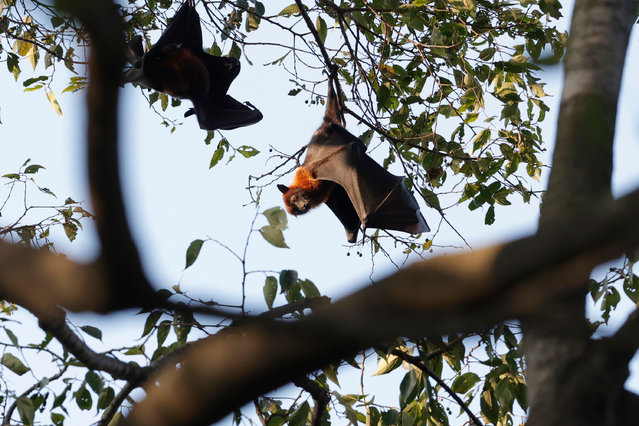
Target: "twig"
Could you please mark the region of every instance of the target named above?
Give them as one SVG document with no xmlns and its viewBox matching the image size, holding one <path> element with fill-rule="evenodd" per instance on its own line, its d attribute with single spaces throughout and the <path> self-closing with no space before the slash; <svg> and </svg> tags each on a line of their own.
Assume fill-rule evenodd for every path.
<svg viewBox="0 0 639 426">
<path fill-rule="evenodd" d="M 71 353 L 90 370 L 96 370 L 105 371 L 115 378 L 126 380 L 130 382 L 137 383 L 146 377 L 147 373 L 144 368 L 134 364 L 124 362 L 112 357 L 96 353 L 71 330 L 66 322 L 66 314 L 60 308 L 55 313 L 48 318 L 39 318 L 39 326 L 44 330 L 50 333 Z"/>
<path fill-rule="evenodd" d="M 129 382 L 125 384 L 125 385 L 115 397 L 114 399 L 105 410 L 100 420 L 97 424 L 97 426 L 107 426 L 111 421 L 113 417 L 118 411 L 121 405 L 128 396 L 138 385 L 133 384 Z"/>
<path fill-rule="evenodd" d="M 18 397 L 16 398 L 6 411 L 2 426 L 10 426 L 10 423 L 13 412 L 17 406 L 17 401 L 21 398 L 26 397 L 32 392 L 39 387 L 41 381 L 39 381 L 31 386 Z M 58 379 L 65 373 L 69 366 L 70 365 L 64 365 L 62 369 L 56 374 L 48 378 L 48 383 Z"/>
<path fill-rule="evenodd" d="M 316 382 L 306 377 L 302 377 L 292 381 L 295 385 L 303 389 L 311 395 L 315 403 L 312 415 L 311 426 L 320 426 L 325 415 L 327 406 L 330 401 L 330 395 L 327 389 L 325 389 Z"/>
<path fill-rule="evenodd" d="M 274 308 L 259 315 L 258 318 L 269 319 L 275 319 L 280 318 L 284 315 L 309 308 L 313 309 L 323 305 L 330 304 L 330 298 L 326 296 L 320 296 L 292 302 L 288 304 Z"/>
<path fill-rule="evenodd" d="M 467 414 L 476 426 L 483 426 L 479 420 L 472 412 L 464 401 L 436 374 L 418 357 L 412 356 L 400 350 L 394 349 L 392 354 L 405 361 L 419 368 L 430 377 L 434 379 L 460 406 Z"/>
</svg>

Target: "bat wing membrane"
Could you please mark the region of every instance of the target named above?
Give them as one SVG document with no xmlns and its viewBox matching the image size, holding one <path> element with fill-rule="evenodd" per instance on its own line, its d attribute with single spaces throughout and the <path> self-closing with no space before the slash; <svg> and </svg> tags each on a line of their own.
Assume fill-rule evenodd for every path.
<svg viewBox="0 0 639 426">
<path fill-rule="evenodd" d="M 403 231 L 413 233 L 428 232 L 429 228 L 419 210 L 419 206 L 413 195 L 409 192 L 403 183 L 403 178 L 390 173 L 366 154 L 366 147 L 363 142 L 339 125 L 332 123 L 321 128 L 314 136 L 310 143 L 304 165 L 314 170 L 316 179 L 332 181 L 339 185 L 326 203 L 345 227 L 349 242 L 355 242 L 360 224 L 365 228 L 378 228 Z"/>
</svg>

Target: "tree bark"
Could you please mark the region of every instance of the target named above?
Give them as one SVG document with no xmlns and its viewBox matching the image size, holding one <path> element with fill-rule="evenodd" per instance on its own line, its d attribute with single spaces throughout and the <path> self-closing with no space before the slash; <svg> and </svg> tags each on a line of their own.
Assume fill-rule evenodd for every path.
<svg viewBox="0 0 639 426">
<path fill-rule="evenodd" d="M 569 45 L 564 66 L 565 76 L 549 187 L 542 206 L 539 226 L 540 232 L 567 217 L 591 214 L 611 198 L 612 151 L 618 98 L 629 35 L 636 16 L 637 2 L 628 0 L 577 0 L 574 8 Z M 523 322 L 530 412 L 528 426 L 615 425 L 636 424 L 636 418 L 625 417 L 631 396 L 622 388 L 628 373 L 628 351 L 621 354 L 605 346 L 604 341 L 591 341 L 585 320 L 584 298 L 586 286 L 584 281 L 583 287 L 552 303 Z"/>
</svg>

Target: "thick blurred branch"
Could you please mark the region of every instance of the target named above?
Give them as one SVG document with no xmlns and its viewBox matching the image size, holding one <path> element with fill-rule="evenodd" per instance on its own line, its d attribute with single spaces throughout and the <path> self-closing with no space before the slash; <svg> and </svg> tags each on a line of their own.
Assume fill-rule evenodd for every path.
<svg viewBox="0 0 639 426">
<path fill-rule="evenodd" d="M 599 210 L 588 217 L 567 218 L 561 226 L 548 227 L 537 235 L 510 243 L 456 256 L 444 256 L 412 265 L 369 287 L 293 323 L 276 323 L 257 321 L 224 331 L 194 344 L 180 361 L 180 369 L 170 366 L 146 385 L 147 397 L 134 408 L 128 423 L 138 425 L 205 424 L 221 419 L 233 409 L 266 392 L 331 363 L 397 336 L 415 336 L 472 330 L 514 317 L 523 317 L 545 305 L 549 300 L 582 286 L 595 265 L 618 256 L 630 247 L 639 246 L 639 223 L 634 219 L 639 203 L 639 191 L 615 202 L 601 202 Z"/>
<path fill-rule="evenodd" d="M 122 195 L 119 171 L 117 104 L 122 71 L 125 60 L 124 24 L 116 6 L 111 0 L 97 0 L 89 2 L 78 0 L 57 0 L 57 6 L 67 11 L 80 20 L 86 28 L 91 38 L 91 48 L 89 62 L 89 82 L 87 94 L 88 122 L 88 168 L 93 207 L 102 249 L 102 257 L 111 291 L 108 303 L 110 310 L 152 304 L 155 299 L 155 294 L 142 269 L 141 262 L 128 225 Z"/>
<path fill-rule="evenodd" d="M 639 191 L 613 202 L 609 196 L 610 156 L 620 72 L 636 1 L 615 2 L 602 0 L 577 8 L 574 20 L 572 54 L 593 60 L 593 67 L 569 56 L 559 129 L 555 159 L 555 170 L 552 175 L 539 232 L 532 237 L 470 253 L 441 257 L 417 263 L 336 303 L 293 322 L 249 321 L 188 346 L 178 359 L 166 359 L 167 366 L 146 384 L 147 397 L 130 414 L 127 425 L 209 424 L 264 393 L 329 364 L 397 336 L 417 336 L 474 330 L 506 319 L 526 317 L 558 297 L 582 288 L 593 267 L 639 246 L 639 223 L 635 217 L 639 204 Z M 58 0 L 58 4 L 80 19 L 86 26 L 92 38 L 88 100 L 89 175 L 102 249 L 102 260 L 90 265 L 80 265 L 59 257 L 0 242 L 0 297 L 26 306 L 69 347 L 78 346 L 54 322 L 57 305 L 74 310 L 88 309 L 104 312 L 135 306 L 153 306 L 157 301 L 144 273 L 126 219 L 119 180 L 117 141 L 117 96 L 124 43 L 121 21 L 111 1 Z M 634 318 L 620 333 L 620 337 L 635 329 Z M 601 60 L 588 53 L 610 48 L 610 52 L 603 51 Z M 597 36 L 607 42 L 581 45 Z M 591 365 L 609 365 L 607 358 Z M 601 89 L 587 91 L 603 81 Z M 602 74 L 590 68 L 603 67 Z"/>
</svg>

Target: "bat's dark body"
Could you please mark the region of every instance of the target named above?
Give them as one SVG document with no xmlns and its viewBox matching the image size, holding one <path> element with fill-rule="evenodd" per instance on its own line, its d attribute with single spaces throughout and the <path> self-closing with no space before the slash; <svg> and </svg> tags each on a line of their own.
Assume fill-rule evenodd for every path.
<svg viewBox="0 0 639 426">
<path fill-rule="evenodd" d="M 227 94 L 230 84 L 240 72 L 240 62 L 234 58 L 213 56 L 204 52 L 202 48 L 202 35 L 199 15 L 189 0 L 187 0 L 178 11 L 158 41 L 148 52 L 144 53 L 141 36 L 136 36 L 130 42 L 126 51 L 128 60 L 133 67 L 125 72 L 123 81 L 142 84 L 155 90 L 164 92 L 176 97 L 193 100 L 194 108 L 188 111 L 185 116 L 196 114 L 201 129 L 212 130 L 220 129 L 228 130 L 253 124 L 263 119 L 261 112 L 253 107 L 242 104 Z"/>
<path fill-rule="evenodd" d="M 403 184 L 403 178 L 391 174 L 366 154 L 366 146 L 361 140 L 346 130 L 341 124 L 343 122 L 331 81 L 329 81 L 329 93 L 326 113 L 323 124 L 314 134 L 308 146 L 305 159 L 301 167 L 308 169 L 316 180 L 333 182 L 336 184 L 325 202 L 345 227 L 348 241 L 355 242 L 360 228 L 376 228 L 418 233 L 430 231 L 421 213 L 414 197 Z M 289 188 L 282 185 L 281 192 Z"/>
</svg>

